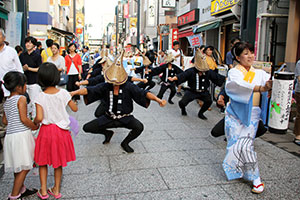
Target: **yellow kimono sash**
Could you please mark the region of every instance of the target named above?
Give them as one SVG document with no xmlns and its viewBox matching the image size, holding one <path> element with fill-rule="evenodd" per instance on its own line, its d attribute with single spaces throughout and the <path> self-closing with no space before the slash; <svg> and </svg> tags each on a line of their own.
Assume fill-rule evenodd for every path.
<svg viewBox="0 0 300 200">
<path fill-rule="evenodd" d="M 243 80 L 249 83 L 252 83 L 255 76 L 255 69 L 251 66 L 250 70 L 248 71 L 242 66 L 241 65 L 237 65 L 235 68 L 242 72 L 244 76 L 244 79 Z M 260 92 L 253 92 L 253 106 L 259 106 L 260 104 Z"/>
</svg>

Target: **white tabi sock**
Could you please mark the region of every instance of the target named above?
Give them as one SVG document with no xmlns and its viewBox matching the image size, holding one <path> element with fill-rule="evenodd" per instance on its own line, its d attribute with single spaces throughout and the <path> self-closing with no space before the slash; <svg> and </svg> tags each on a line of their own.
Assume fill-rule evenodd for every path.
<svg viewBox="0 0 300 200">
<path fill-rule="evenodd" d="M 253 185 L 256 186 L 260 185 L 261 184 L 262 184 L 260 177 L 258 178 L 253 181 Z M 254 186 L 254 190 L 261 192 L 265 189 L 263 188 L 265 187 L 261 186 L 257 188 L 255 187 Z"/>
</svg>

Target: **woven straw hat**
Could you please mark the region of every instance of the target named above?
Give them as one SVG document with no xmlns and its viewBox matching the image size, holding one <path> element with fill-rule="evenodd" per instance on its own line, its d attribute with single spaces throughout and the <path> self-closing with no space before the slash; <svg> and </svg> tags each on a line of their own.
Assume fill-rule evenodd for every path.
<svg viewBox="0 0 300 200">
<path fill-rule="evenodd" d="M 146 57 L 146 56 L 142 54 L 143 60 L 143 64 L 144 66 L 148 66 L 152 64 L 148 57 Z"/>
<path fill-rule="evenodd" d="M 199 71 L 204 72 L 209 70 L 209 67 L 206 61 L 206 60 L 205 56 L 201 53 L 200 49 L 197 49 L 195 56 L 195 60 L 194 64 L 196 69 Z"/>
<path fill-rule="evenodd" d="M 166 63 L 170 63 L 174 61 L 175 59 L 175 57 L 171 54 L 173 53 L 169 53 L 168 55 L 167 53 L 167 56 L 165 60 Z"/>
<path fill-rule="evenodd" d="M 123 59 L 124 53 L 125 51 L 123 50 L 119 58 L 111 65 L 106 69 L 104 73 L 104 77 L 106 81 L 107 82 L 116 85 L 121 85 L 125 83 L 127 81 L 128 77 L 128 76 L 123 66 Z"/>
</svg>

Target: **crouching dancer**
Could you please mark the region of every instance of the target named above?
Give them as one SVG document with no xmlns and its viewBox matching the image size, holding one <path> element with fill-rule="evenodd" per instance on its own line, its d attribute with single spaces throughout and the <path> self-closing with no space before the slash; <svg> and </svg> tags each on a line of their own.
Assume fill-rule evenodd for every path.
<svg viewBox="0 0 300 200">
<path fill-rule="evenodd" d="M 198 116 L 200 119 L 207 120 L 206 116 L 204 116 L 204 111 L 205 113 L 212 104 L 211 95 L 208 90 L 211 81 L 220 87 L 225 81 L 225 77 L 209 69 L 209 67 L 205 59 L 198 48 L 196 52 L 194 64 L 195 64 L 195 67 L 190 68 L 174 77 L 167 80 L 172 81 L 176 81 L 177 86 L 178 85 L 186 81 L 188 81 L 189 90 L 186 91 L 183 97 L 179 102 L 179 106 L 181 110 L 182 115 L 187 115 L 186 106 L 192 101 L 196 99 L 202 100 L 204 103 L 199 111 Z"/>
<path fill-rule="evenodd" d="M 103 144 L 109 143 L 112 137 L 114 132 L 106 129 L 115 128 L 126 128 L 131 130 L 126 138 L 122 141 L 121 146 L 126 152 L 131 153 L 135 151 L 129 146 L 129 143 L 138 137 L 144 129 L 143 124 L 132 115 L 133 109 L 133 101 L 142 106 L 147 108 L 149 105 L 151 100 L 158 102 L 161 107 L 165 106 L 166 101 L 160 99 L 151 93 L 140 88 L 128 80 L 128 76 L 122 64 L 123 52 L 119 61 L 119 59 L 105 71 L 104 75 L 106 82 L 98 84 L 95 86 L 91 86 L 72 92 L 71 95 L 85 95 L 85 102 L 87 105 L 97 100 L 102 99 L 106 104 L 105 114 L 85 124 L 83 128 L 85 132 L 105 134 L 105 139 Z"/>
</svg>

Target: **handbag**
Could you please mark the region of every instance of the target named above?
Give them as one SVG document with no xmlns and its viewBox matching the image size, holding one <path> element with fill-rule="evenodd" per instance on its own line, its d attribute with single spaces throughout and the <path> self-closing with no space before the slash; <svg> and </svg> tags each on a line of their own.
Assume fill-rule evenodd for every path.
<svg viewBox="0 0 300 200">
<path fill-rule="evenodd" d="M 65 73 L 61 73 L 60 77 L 60 81 L 58 85 L 61 86 L 63 86 L 67 84 L 68 80 L 68 75 Z"/>
</svg>

